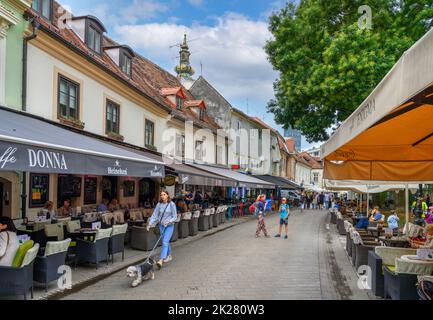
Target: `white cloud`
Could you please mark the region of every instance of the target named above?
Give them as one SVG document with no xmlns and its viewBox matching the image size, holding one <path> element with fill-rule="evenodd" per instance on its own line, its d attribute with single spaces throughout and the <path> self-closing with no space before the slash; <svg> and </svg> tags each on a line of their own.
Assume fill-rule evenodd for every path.
<svg viewBox="0 0 433 320">
<path fill-rule="evenodd" d="M 121 14 L 123 21 L 128 21 L 128 23 L 135 24 L 138 20 L 142 19 L 143 20 L 147 20 L 155 17 L 160 13 L 166 12 L 169 8 L 168 6 L 160 2 L 153 0 L 133 0 L 131 4 L 122 10 L 121 9 Z"/>
<path fill-rule="evenodd" d="M 266 22 L 253 20 L 239 14 L 229 13 L 216 19 L 214 25 L 210 26 L 197 23 L 188 26 L 171 23 L 153 23 L 137 25 L 125 25 L 114 28 L 117 38 L 142 52 L 147 57 L 171 71 L 178 62 L 178 47 L 168 49 L 171 45 L 181 42 L 186 31 L 189 39 L 197 39 L 189 44 L 192 53 L 191 62 L 196 71 L 195 77 L 200 76 L 200 61 L 203 65 L 203 76 L 214 85 L 229 101 L 249 98 L 250 105 L 266 105 L 267 101 L 273 97 L 273 90 L 272 85 L 277 75 L 268 61 L 266 54 L 263 48 L 266 42 L 271 36 Z"/>
<path fill-rule="evenodd" d="M 189 3 L 194 6 L 198 6 L 197 7 L 202 5 L 203 4 L 203 0 L 188 0 Z"/>
<path fill-rule="evenodd" d="M 169 5 L 162 3 L 157 0 L 136 0 L 128 1 L 128 5 L 126 6 L 119 0 L 115 0 L 112 2 L 106 2 L 98 3 L 91 7 L 77 6 L 76 4 L 69 6 L 70 8 L 78 7 L 77 10 L 72 10 L 74 15 L 84 15 L 91 14 L 97 17 L 107 26 L 116 26 L 124 24 L 135 24 L 139 21 L 148 20 L 157 17 L 160 13 L 165 13 L 170 9 Z"/>
</svg>

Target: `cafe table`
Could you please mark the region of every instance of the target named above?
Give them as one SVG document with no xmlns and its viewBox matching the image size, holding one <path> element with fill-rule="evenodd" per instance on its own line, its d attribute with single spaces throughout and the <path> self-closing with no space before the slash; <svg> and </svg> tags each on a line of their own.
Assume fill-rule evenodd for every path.
<svg viewBox="0 0 433 320">
<path fill-rule="evenodd" d="M 379 239 L 381 242 L 385 244 L 385 246 L 390 247 L 410 248 L 410 243 L 406 237 L 399 237 L 394 236 L 390 238 L 386 238 L 385 236 L 380 236 Z"/>
</svg>

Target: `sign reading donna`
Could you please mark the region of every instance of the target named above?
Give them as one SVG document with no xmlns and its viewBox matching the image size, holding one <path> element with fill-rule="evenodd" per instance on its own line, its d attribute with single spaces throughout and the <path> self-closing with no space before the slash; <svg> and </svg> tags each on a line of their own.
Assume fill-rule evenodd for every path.
<svg viewBox="0 0 433 320">
<path fill-rule="evenodd" d="M 67 171 L 68 169 L 67 162 L 64 154 L 60 152 L 56 152 L 52 151 L 37 149 L 27 148 L 27 152 L 28 168 L 33 169 L 49 169 Z M 11 165 L 16 163 L 19 149 L 18 147 L 7 147 L 0 157 L 0 168 L 3 169 L 7 166 Z"/>
<path fill-rule="evenodd" d="M 164 177 L 164 166 L 159 164 L 144 162 L 133 159 L 120 160 L 101 156 L 40 147 L 2 141 L 0 141 L 0 170 L 5 171 L 23 171 L 47 173 L 82 174 L 108 175 L 115 176 L 154 177 Z"/>
</svg>

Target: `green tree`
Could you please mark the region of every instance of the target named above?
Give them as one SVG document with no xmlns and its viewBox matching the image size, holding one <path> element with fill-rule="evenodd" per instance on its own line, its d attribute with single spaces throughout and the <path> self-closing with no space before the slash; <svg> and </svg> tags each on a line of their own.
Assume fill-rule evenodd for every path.
<svg viewBox="0 0 433 320">
<path fill-rule="evenodd" d="M 329 138 L 327 131 L 329 127 L 334 129 L 358 107 L 408 48 L 424 34 L 432 26 L 433 8 L 433 0 L 410 1 L 393 0 L 299 0 L 297 5 L 292 0 L 280 11 L 275 13 L 270 17 L 269 28 L 274 38 L 265 45 L 269 60 L 280 75 L 274 84 L 275 98 L 268 103 L 268 111 L 274 113 L 276 122 L 285 126 L 289 125 L 302 131 L 309 142 L 325 140 Z M 363 14 L 358 13 L 358 8 L 363 5 L 368 5 L 372 12 L 372 29 L 359 28 L 358 21 Z"/>
</svg>

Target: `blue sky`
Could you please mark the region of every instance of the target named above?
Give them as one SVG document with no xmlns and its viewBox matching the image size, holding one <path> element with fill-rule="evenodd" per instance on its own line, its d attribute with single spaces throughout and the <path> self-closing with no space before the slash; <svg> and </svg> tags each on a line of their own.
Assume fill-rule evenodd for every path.
<svg viewBox="0 0 433 320">
<path fill-rule="evenodd" d="M 272 114 L 266 113 L 266 104 L 273 96 L 272 83 L 279 76 L 267 60 L 263 47 L 271 36 L 267 28 L 267 23 L 270 13 L 281 8 L 286 4 L 284 0 L 269 1 L 265 0 L 132 0 L 113 0 L 109 2 L 101 0 L 61 0 L 62 4 L 69 7 L 75 15 L 93 14 L 103 22 L 108 31 L 108 35 L 118 42 L 129 45 L 136 51 L 173 73 L 173 69 L 178 61 L 178 48 L 171 46 L 182 41 L 184 32 L 190 38 L 191 62 L 196 71 L 195 77 L 199 76 L 203 69 L 203 76 L 219 90 L 232 105 L 253 116 L 258 116 L 282 132 L 281 126 L 276 126 Z M 303 148 L 311 147 L 304 139 Z"/>
</svg>

